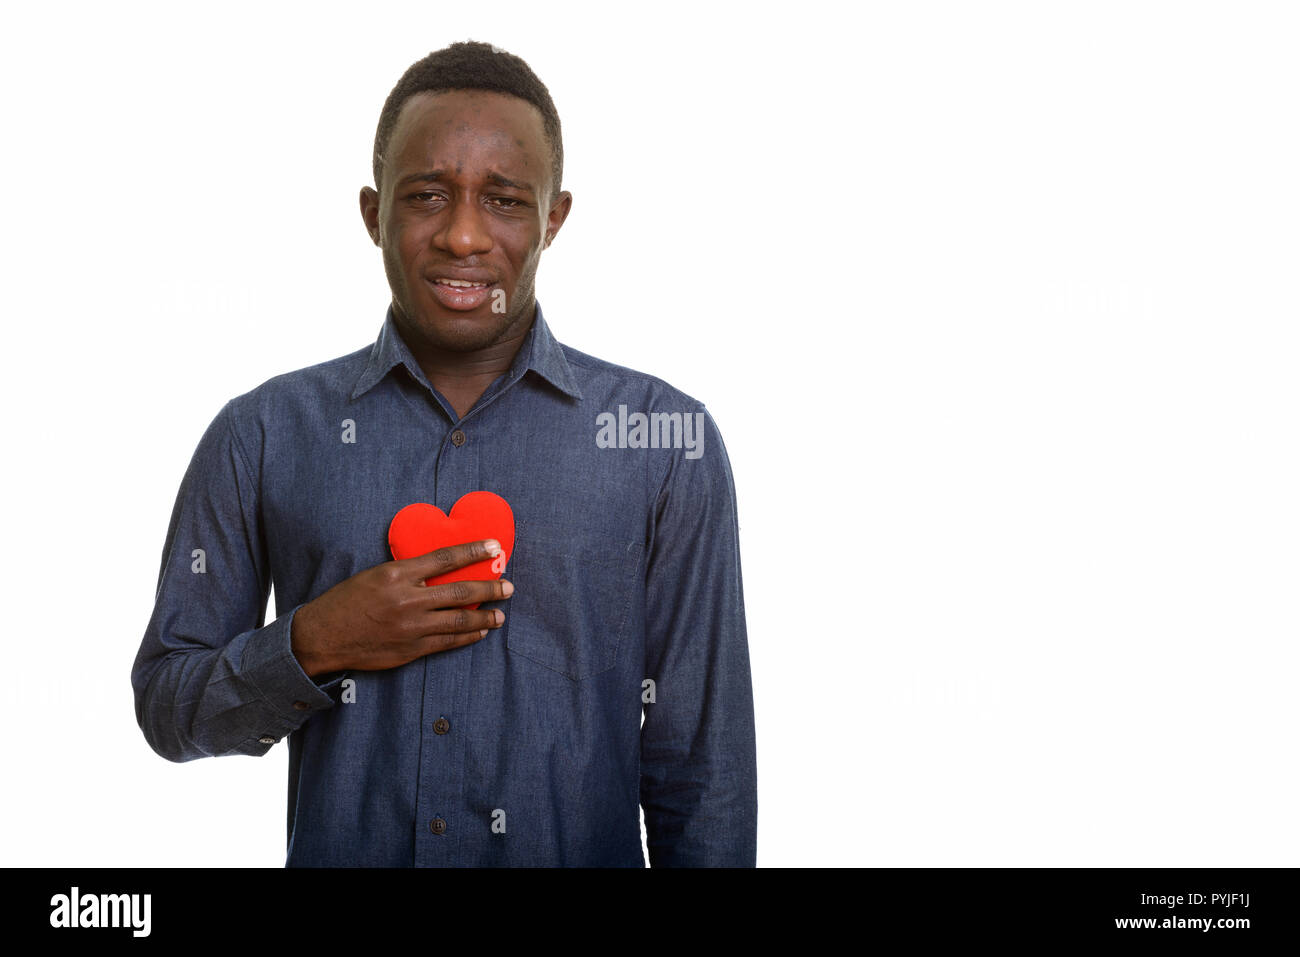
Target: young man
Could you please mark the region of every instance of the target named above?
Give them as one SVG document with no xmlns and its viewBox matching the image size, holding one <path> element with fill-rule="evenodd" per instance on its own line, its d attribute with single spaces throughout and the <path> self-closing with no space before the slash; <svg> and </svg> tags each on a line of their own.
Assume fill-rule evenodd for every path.
<svg viewBox="0 0 1300 957">
<path fill-rule="evenodd" d="M 548 92 L 523 60 L 485 44 L 460 42 L 409 68 L 384 104 L 375 140 L 374 187 L 360 190 L 361 217 L 382 255 L 393 297 L 377 341 L 349 356 L 277 377 L 226 404 L 205 433 L 184 478 L 168 530 L 154 611 L 132 673 L 138 721 L 151 747 L 171 761 L 230 754 L 261 755 L 288 739 L 288 866 L 644 866 L 637 808 L 644 808 L 651 866 L 753 866 L 756 841 L 755 738 L 733 482 L 722 439 L 703 405 L 653 377 L 596 359 L 556 342 L 533 295 L 537 263 L 569 215 L 559 120 Z M 456 545 L 398 561 L 388 553 L 388 525 L 403 506 L 426 501 L 448 513 L 462 496 L 483 489 L 505 498 L 513 512 L 517 538 L 502 579 L 425 586 L 425 579 L 499 555 L 493 539 Z M 263 626 L 270 583 L 277 595 L 276 620 Z"/>
</svg>

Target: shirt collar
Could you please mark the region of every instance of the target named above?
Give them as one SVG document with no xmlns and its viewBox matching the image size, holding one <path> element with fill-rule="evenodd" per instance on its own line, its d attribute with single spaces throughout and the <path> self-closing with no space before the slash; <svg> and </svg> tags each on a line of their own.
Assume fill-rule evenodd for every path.
<svg viewBox="0 0 1300 957">
<path fill-rule="evenodd" d="M 581 399 L 582 395 L 561 346 L 552 334 L 544 318 L 540 303 L 536 303 L 534 323 L 519 350 L 508 374 L 509 381 L 514 381 L 528 371 L 533 371 L 561 391 L 574 398 Z M 425 375 L 396 327 L 390 303 L 380 333 L 371 350 L 369 358 L 352 394 L 354 400 L 376 386 L 396 365 L 403 365 L 416 380 L 428 385 Z"/>
</svg>

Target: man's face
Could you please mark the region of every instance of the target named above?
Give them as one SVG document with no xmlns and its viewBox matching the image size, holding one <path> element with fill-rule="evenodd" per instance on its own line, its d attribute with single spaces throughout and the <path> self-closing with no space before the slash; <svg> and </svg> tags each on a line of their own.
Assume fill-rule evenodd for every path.
<svg viewBox="0 0 1300 957">
<path fill-rule="evenodd" d="M 452 91 L 413 96 L 402 108 L 385 156 L 380 193 L 368 187 L 361 191 L 361 211 L 372 240 L 381 247 L 398 326 L 413 346 L 465 353 L 486 348 L 526 330 L 534 312 L 534 280 L 541 252 L 563 224 L 572 202 L 568 192 L 551 197 L 551 160 L 539 110 L 514 96 L 482 91 Z"/>
</svg>

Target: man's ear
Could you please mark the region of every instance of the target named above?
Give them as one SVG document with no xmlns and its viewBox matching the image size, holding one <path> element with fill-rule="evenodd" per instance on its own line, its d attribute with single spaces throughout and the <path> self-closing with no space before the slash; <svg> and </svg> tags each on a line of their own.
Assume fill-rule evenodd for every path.
<svg viewBox="0 0 1300 957">
<path fill-rule="evenodd" d="M 548 247 L 568 217 L 572 203 L 572 193 L 563 190 L 556 198 L 552 204 L 547 218 L 544 248 Z"/>
<path fill-rule="evenodd" d="M 375 246 L 381 246 L 381 236 L 379 226 L 379 195 L 374 188 L 366 186 L 361 189 L 359 197 L 360 209 L 364 224 Z"/>
</svg>

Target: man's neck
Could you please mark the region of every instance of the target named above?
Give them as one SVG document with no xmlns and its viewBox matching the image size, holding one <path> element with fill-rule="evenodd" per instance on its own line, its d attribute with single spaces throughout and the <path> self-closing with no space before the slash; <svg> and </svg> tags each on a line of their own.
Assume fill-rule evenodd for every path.
<svg viewBox="0 0 1300 957">
<path fill-rule="evenodd" d="M 535 310 L 529 313 L 529 321 L 520 328 L 511 330 L 499 341 L 483 349 L 470 352 L 456 352 L 439 349 L 426 343 L 408 344 L 414 356 L 432 387 L 451 404 L 458 418 L 463 417 L 497 378 L 508 371 L 529 333 L 535 320 Z"/>
</svg>

